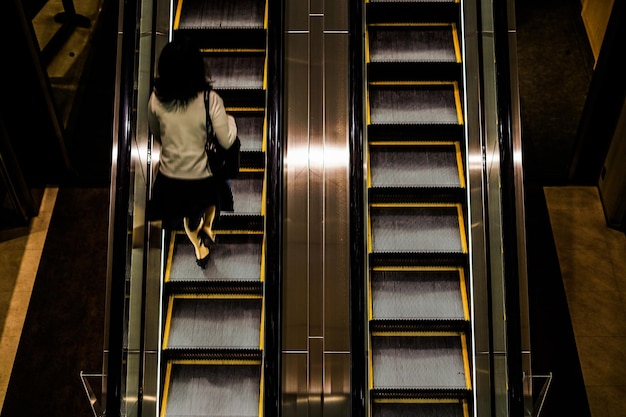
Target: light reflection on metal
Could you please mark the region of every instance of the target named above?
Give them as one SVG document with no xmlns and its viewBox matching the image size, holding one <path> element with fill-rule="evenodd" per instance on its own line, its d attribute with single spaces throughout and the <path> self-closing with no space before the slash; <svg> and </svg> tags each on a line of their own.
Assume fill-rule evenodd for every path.
<svg viewBox="0 0 626 417">
<path fill-rule="evenodd" d="M 301 167 L 312 167 L 310 166 L 324 167 L 328 169 L 339 168 L 346 168 L 348 165 L 349 155 L 347 146 L 340 146 L 326 145 L 322 147 L 315 146 L 307 147 L 291 147 L 286 154 L 285 161 L 286 166 L 290 168 Z"/>
</svg>

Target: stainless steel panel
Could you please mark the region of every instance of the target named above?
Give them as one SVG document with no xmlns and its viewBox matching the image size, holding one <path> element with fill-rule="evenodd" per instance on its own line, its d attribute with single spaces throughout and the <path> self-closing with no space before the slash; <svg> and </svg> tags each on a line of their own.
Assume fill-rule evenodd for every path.
<svg viewBox="0 0 626 417">
<path fill-rule="evenodd" d="M 324 378 L 324 417 L 342 417 L 350 415 L 350 380 L 351 358 L 349 353 L 326 352 L 324 355 L 324 367 L 325 371 Z"/>
<path fill-rule="evenodd" d="M 324 373 L 325 369 L 323 357 L 324 343 L 324 339 L 320 337 L 314 337 L 309 339 L 309 388 L 308 392 L 309 396 L 309 417 L 322 417 L 324 408 L 323 400 L 324 380 Z"/>
<path fill-rule="evenodd" d="M 349 368 L 348 195 L 348 33 L 325 33 L 325 7 L 330 3 L 336 15 L 340 6 L 347 10 L 347 4 L 313 0 L 309 3 L 307 22 L 303 22 L 304 6 L 293 1 L 287 3 L 286 64 L 286 132 L 284 179 L 285 186 L 284 229 L 285 236 L 284 259 L 283 341 L 284 375 L 283 412 L 285 416 L 320 416 L 328 411 L 325 394 L 331 392 L 339 398 L 349 398 Z M 325 362 L 325 354 L 330 351 L 343 356 L 341 361 Z M 348 410 L 346 405 L 332 409 L 340 410 L 338 415 L 346 415 Z"/>
<path fill-rule="evenodd" d="M 323 290 L 324 279 L 325 221 L 324 203 L 325 175 L 324 110 L 325 98 L 323 85 L 325 81 L 323 69 L 324 62 L 323 17 L 319 16 L 311 16 L 310 23 L 311 30 L 310 37 L 310 83 L 309 94 L 310 106 L 309 121 L 310 125 L 309 140 L 309 182 L 308 186 L 309 194 L 309 325 L 309 337 L 323 336 L 323 327 L 324 323 L 323 308 L 324 303 Z"/>
<path fill-rule="evenodd" d="M 282 378 L 283 382 L 282 413 L 283 417 L 304 417 L 308 416 L 308 380 L 307 375 L 308 365 L 308 354 L 305 352 L 290 352 L 282 354 Z"/>
<path fill-rule="evenodd" d="M 309 1 L 293 0 L 285 0 L 285 27 L 287 31 L 308 31 L 309 19 Z"/>
<path fill-rule="evenodd" d="M 325 13 L 325 9 L 326 5 L 324 0 L 309 0 L 309 11 L 311 15 L 322 15 Z"/>
<path fill-rule="evenodd" d="M 287 134 L 284 173 L 285 177 L 284 238 L 285 243 L 284 247 L 283 312 L 283 350 L 306 350 L 308 345 L 308 273 L 309 256 L 308 218 L 309 204 L 308 188 L 309 178 L 309 103 L 308 99 L 309 79 L 309 33 L 298 33 L 286 35 L 286 61 L 285 66 L 286 86 L 286 128 Z"/>
<path fill-rule="evenodd" d="M 348 123 L 349 111 L 348 94 L 349 72 L 349 42 L 348 35 L 344 33 L 324 34 L 325 109 L 324 144 L 323 152 L 324 170 L 324 192 L 325 196 L 324 209 L 324 318 L 325 351 L 348 351 L 350 347 L 349 296 L 349 255 L 348 251 L 349 233 L 349 175 L 348 166 L 349 150 Z"/>
<path fill-rule="evenodd" d="M 327 0 L 324 5 L 324 29 L 326 32 L 337 31 L 347 31 L 349 28 L 349 13 L 346 1 L 339 1 Z M 346 59 L 345 63 L 347 64 L 348 60 Z"/>
<path fill-rule="evenodd" d="M 489 321 L 489 285 L 487 281 L 486 239 L 484 219 L 485 213 L 483 204 L 484 190 L 484 160 L 482 154 L 483 142 L 481 124 L 481 111 L 479 105 L 464 105 L 465 112 L 467 145 L 466 164 L 467 168 L 469 209 L 468 213 L 470 226 L 469 235 L 471 263 L 469 286 L 472 303 L 472 339 L 474 343 L 473 350 L 473 380 L 474 408 L 481 413 L 488 413 L 491 406 L 491 384 L 490 377 L 491 371 Z M 480 103 L 480 80 L 478 79 L 480 62 L 478 52 L 479 38 L 477 32 L 477 17 L 475 8 L 468 7 L 464 9 L 465 24 L 464 29 L 465 37 L 464 41 L 465 45 L 464 63 L 466 76 L 465 85 L 465 93 L 466 103 Z"/>
</svg>

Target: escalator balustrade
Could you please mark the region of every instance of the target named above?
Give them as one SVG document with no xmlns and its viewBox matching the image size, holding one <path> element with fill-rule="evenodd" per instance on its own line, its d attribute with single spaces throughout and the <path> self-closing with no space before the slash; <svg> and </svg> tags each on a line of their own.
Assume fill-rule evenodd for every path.
<svg viewBox="0 0 626 417">
<path fill-rule="evenodd" d="M 211 257 L 205 270 L 197 267 L 193 248 L 182 230 L 172 231 L 169 237 L 164 278 L 164 324 L 162 346 L 161 416 L 262 416 L 263 393 L 264 299 L 264 226 L 266 94 L 266 25 L 266 0 L 181 0 L 177 3 L 173 36 L 189 36 L 198 43 L 211 71 L 214 89 L 223 99 L 227 112 L 235 117 L 242 146 L 240 175 L 230 181 L 234 202 L 234 212 L 221 212 L 214 225 L 216 244 L 211 247 Z"/>
<path fill-rule="evenodd" d="M 367 150 L 368 289 L 369 397 L 370 416 L 389 417 L 412 415 L 429 416 L 469 416 L 472 396 L 470 313 L 468 297 L 468 256 L 466 214 L 467 203 L 464 155 L 465 149 L 463 118 L 462 63 L 460 43 L 460 3 L 453 1 L 390 1 L 365 1 L 366 126 Z"/>
</svg>

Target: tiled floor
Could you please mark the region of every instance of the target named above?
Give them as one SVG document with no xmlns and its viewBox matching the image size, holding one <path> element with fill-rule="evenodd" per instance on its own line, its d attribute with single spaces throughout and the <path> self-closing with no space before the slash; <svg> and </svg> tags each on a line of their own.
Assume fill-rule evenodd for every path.
<svg viewBox="0 0 626 417">
<path fill-rule="evenodd" d="M 0 410 L 4 401 L 15 356 L 19 343 L 22 328 L 28 308 L 31 294 L 54 206 L 57 194 L 57 188 L 48 188 L 44 193 L 38 216 L 32 219 L 26 234 L 12 239 L 0 242 L 0 269 L 1 273 L 0 286 L 0 339 Z"/>
<path fill-rule="evenodd" d="M 607 228 L 597 187 L 567 187 L 546 187 L 545 194 L 564 286 L 590 408 L 593 417 L 626 417 L 626 314 L 626 234 Z"/>
</svg>

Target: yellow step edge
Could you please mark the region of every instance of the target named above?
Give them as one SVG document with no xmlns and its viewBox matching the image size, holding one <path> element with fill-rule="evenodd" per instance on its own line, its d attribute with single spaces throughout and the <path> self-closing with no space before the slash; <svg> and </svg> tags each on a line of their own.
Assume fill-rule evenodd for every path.
<svg viewBox="0 0 626 417">
<path fill-rule="evenodd" d="M 224 300 L 228 299 L 235 300 L 246 300 L 263 299 L 263 296 L 259 294 L 251 294 L 229 293 L 204 293 L 200 294 L 196 293 L 178 293 L 180 294 L 175 294 L 169 297 L 173 301 L 175 299 L 192 300 L 196 299 L 201 300 L 201 299 L 210 300 Z"/>
<path fill-rule="evenodd" d="M 462 62 L 462 58 L 461 49 L 459 41 L 459 32 L 455 22 L 452 25 L 453 37 L 454 47 L 456 60 L 457 64 Z"/>
<path fill-rule="evenodd" d="M 463 352 L 463 357 L 465 374 L 466 390 L 472 390 L 471 379 L 469 359 L 469 355 L 467 343 L 467 338 L 465 334 L 461 335 L 461 340 Z"/>
<path fill-rule="evenodd" d="M 245 54 L 250 53 L 265 53 L 267 49 L 259 48 L 200 48 L 200 52 L 204 54 L 209 54 L 232 53 L 241 53 Z"/>
<path fill-rule="evenodd" d="M 369 334 L 373 337 L 385 337 L 389 336 L 408 337 L 432 337 L 451 337 L 449 336 L 457 337 L 461 337 L 465 335 L 461 332 L 455 331 L 374 331 Z"/>
<path fill-rule="evenodd" d="M 168 360 L 168 366 L 173 365 L 239 365 L 261 365 L 263 360 L 251 359 L 182 359 L 178 360 Z"/>
<path fill-rule="evenodd" d="M 264 113 L 266 108 L 262 107 L 233 107 L 225 106 L 225 110 L 230 113 L 253 112 Z"/>
<path fill-rule="evenodd" d="M 370 81 L 367 85 L 376 86 L 418 86 L 447 85 L 455 87 L 458 89 L 458 83 L 455 81 Z"/>
<path fill-rule="evenodd" d="M 458 203 L 372 203 L 368 205 L 373 208 L 430 208 L 435 207 L 448 208 L 452 208 L 454 207 L 460 210 L 462 205 Z"/>
<path fill-rule="evenodd" d="M 411 141 L 371 141 L 367 143 L 371 146 L 436 146 L 441 145 L 442 147 L 447 146 L 452 146 L 460 144 L 458 141 L 429 141 L 413 140 Z"/>
<path fill-rule="evenodd" d="M 459 179 L 460 184 L 461 188 L 466 188 L 466 181 L 464 171 L 465 173 L 464 167 L 461 150 L 459 142 L 455 142 L 457 164 Z"/>
<path fill-rule="evenodd" d="M 374 403 L 385 404 L 429 404 L 433 403 L 442 404 L 456 404 L 463 405 L 463 403 L 468 403 L 464 400 L 456 399 L 452 399 L 432 397 L 433 398 L 378 398 L 373 400 Z"/>
<path fill-rule="evenodd" d="M 238 230 L 232 229 L 220 229 L 214 228 L 213 230 L 216 235 L 262 235 L 265 233 L 262 231 L 254 230 L 236 229 Z"/>
<path fill-rule="evenodd" d="M 425 22 L 405 22 L 399 21 L 401 22 L 389 22 L 373 23 L 366 25 L 369 27 L 452 27 L 455 23 L 436 22 L 431 23 Z"/>
<path fill-rule="evenodd" d="M 371 268 L 373 271 L 396 272 L 413 271 L 419 272 L 421 271 L 426 272 L 457 271 L 462 271 L 462 268 L 458 267 L 448 266 L 435 266 L 431 267 L 427 266 L 379 266 Z"/>
</svg>

